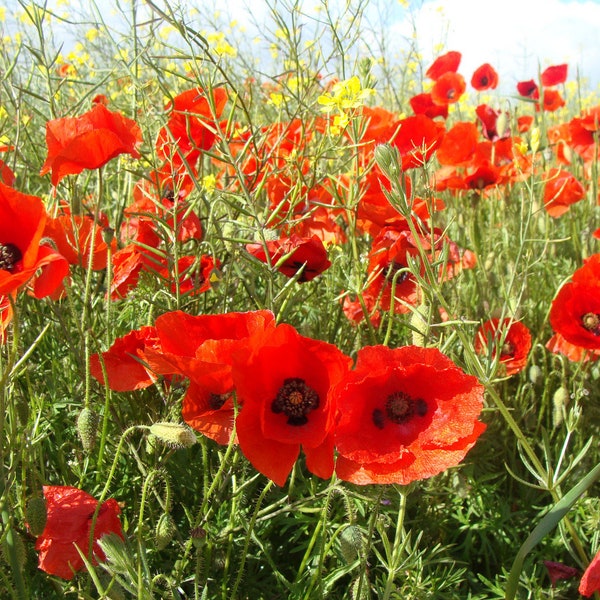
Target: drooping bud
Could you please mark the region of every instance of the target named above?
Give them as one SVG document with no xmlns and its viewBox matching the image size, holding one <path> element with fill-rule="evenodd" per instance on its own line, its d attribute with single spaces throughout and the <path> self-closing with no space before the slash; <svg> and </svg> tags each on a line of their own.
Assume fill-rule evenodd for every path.
<svg viewBox="0 0 600 600">
<path fill-rule="evenodd" d="M 553 399 L 553 426 L 556 428 L 561 425 L 567 407 L 569 403 L 570 398 L 568 390 L 563 385 L 554 392 Z"/>
<path fill-rule="evenodd" d="M 529 370 L 529 378 L 532 384 L 536 385 L 538 383 L 542 381 L 543 377 L 543 373 L 541 368 L 537 365 L 532 365 Z"/>
<path fill-rule="evenodd" d="M 156 546 L 159 551 L 164 549 L 172 540 L 176 531 L 176 525 L 170 513 L 163 513 L 159 519 L 155 529 L 155 540 Z"/>
</svg>

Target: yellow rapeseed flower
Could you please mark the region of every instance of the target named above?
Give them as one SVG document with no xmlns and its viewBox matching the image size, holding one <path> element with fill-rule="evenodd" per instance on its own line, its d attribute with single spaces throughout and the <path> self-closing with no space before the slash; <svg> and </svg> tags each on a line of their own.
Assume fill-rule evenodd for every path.
<svg viewBox="0 0 600 600">
<path fill-rule="evenodd" d="M 360 80 L 356 75 L 347 80 L 338 82 L 333 85 L 332 92 L 321 95 L 317 98 L 317 102 L 322 105 L 322 112 L 330 112 L 336 108 L 341 114 L 347 110 L 357 108 L 363 104 L 365 99 L 374 94 L 374 90 L 370 88 L 361 89 Z"/>
<path fill-rule="evenodd" d="M 211 174 L 207 175 L 202 178 L 202 184 L 204 188 L 207 192 L 213 192 L 216 187 L 216 179 L 215 175 Z"/>
<path fill-rule="evenodd" d="M 269 94 L 269 99 L 268 103 L 278 107 L 283 103 L 284 98 L 283 94 L 274 92 Z"/>
<path fill-rule="evenodd" d="M 5 21 L 6 12 L 6 8 L 4 7 L 0 7 L 0 22 L 4 23 Z"/>
<path fill-rule="evenodd" d="M 92 42 L 97 38 L 99 34 L 99 30 L 95 28 L 92 28 L 87 31 L 85 35 L 86 39 L 90 42 Z"/>
</svg>

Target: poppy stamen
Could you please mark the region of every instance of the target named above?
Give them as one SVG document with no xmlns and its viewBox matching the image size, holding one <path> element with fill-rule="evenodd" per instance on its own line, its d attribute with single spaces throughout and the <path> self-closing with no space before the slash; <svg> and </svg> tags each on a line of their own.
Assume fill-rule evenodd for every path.
<svg viewBox="0 0 600 600">
<path fill-rule="evenodd" d="M 389 395 L 386 401 L 385 408 L 385 416 L 394 423 L 399 424 L 405 423 L 411 419 L 415 414 L 422 417 L 427 413 L 428 408 L 426 402 L 419 398 L 415 399 L 403 392 L 399 391 Z"/>
<path fill-rule="evenodd" d="M 502 347 L 501 352 L 501 356 L 513 356 L 515 352 L 515 347 L 511 342 L 507 341 L 505 341 Z"/>
<path fill-rule="evenodd" d="M 582 324 L 585 329 L 589 331 L 596 336 L 600 336 L 600 315 L 595 313 L 590 312 L 582 316 Z"/>
<path fill-rule="evenodd" d="M 387 281 L 392 282 L 395 277 L 396 284 L 400 284 L 406 281 L 410 276 L 409 270 L 405 270 L 396 276 L 397 273 L 403 269 L 407 269 L 406 265 L 402 265 L 401 263 L 395 261 L 391 261 L 387 266 L 384 271 L 384 276 Z"/>
<path fill-rule="evenodd" d="M 283 413 L 288 417 L 287 424 L 297 426 L 306 424 L 308 421 L 307 414 L 318 407 L 320 402 L 319 396 L 315 390 L 306 384 L 304 380 L 300 378 L 286 378 L 284 382 L 271 406 L 271 410 L 276 414 Z"/>
<path fill-rule="evenodd" d="M 22 254 L 19 248 L 15 245 L 11 243 L 4 244 L 0 243 L 0 270 L 5 270 L 11 272 L 13 271 L 16 265 L 22 258 Z"/>
</svg>

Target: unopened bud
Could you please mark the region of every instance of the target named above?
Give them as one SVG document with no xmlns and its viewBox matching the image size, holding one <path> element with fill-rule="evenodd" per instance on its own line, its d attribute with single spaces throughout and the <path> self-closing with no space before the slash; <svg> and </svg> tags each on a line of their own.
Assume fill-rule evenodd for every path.
<svg viewBox="0 0 600 600">
<path fill-rule="evenodd" d="M 538 383 L 542 381 L 543 377 L 543 373 L 541 368 L 537 365 L 532 365 L 529 370 L 529 378 L 532 384 L 536 385 Z"/>
<path fill-rule="evenodd" d="M 176 531 L 176 526 L 172 516 L 168 513 L 163 513 L 159 519 L 155 529 L 155 542 L 158 550 L 163 550 L 172 540 Z"/>
<path fill-rule="evenodd" d="M 47 518 L 47 512 L 46 501 L 42 496 L 32 498 L 28 503 L 25 514 L 26 522 L 32 535 L 37 536 L 41 535 L 45 529 Z"/>
<path fill-rule="evenodd" d="M 563 420 L 564 415 L 570 399 L 568 390 L 563 385 L 554 392 L 553 399 L 553 426 L 556 428 L 560 426 Z"/>
<path fill-rule="evenodd" d="M 88 407 L 84 407 L 80 413 L 77 420 L 77 431 L 81 441 L 84 451 L 88 453 L 92 451 L 95 445 L 96 441 L 99 419 L 98 414 L 92 409 Z"/>
<path fill-rule="evenodd" d="M 164 422 L 154 423 L 150 428 L 150 433 L 164 443 L 175 448 L 185 448 L 190 447 L 197 442 L 197 438 L 193 431 L 187 426 L 180 424 Z"/>
</svg>

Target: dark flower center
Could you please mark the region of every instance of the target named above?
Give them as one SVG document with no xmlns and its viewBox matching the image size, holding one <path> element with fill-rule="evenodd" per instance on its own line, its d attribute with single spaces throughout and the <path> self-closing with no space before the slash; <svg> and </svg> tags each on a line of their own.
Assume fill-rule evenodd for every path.
<svg viewBox="0 0 600 600">
<path fill-rule="evenodd" d="M 489 84 L 488 83 L 489 81 L 487 76 L 482 76 L 480 80 L 480 82 L 481 86 L 485 86 Z"/>
<path fill-rule="evenodd" d="M 384 276 L 387 281 L 391 282 L 395 279 L 397 284 L 400 284 L 407 280 L 410 276 L 409 270 L 405 270 L 395 277 L 397 273 L 403 269 L 407 268 L 407 266 L 395 261 L 391 261 L 385 269 Z"/>
<path fill-rule="evenodd" d="M 231 396 L 231 393 L 219 394 L 211 393 L 208 399 L 208 403 L 211 410 L 219 410 Z"/>
<path fill-rule="evenodd" d="M 16 263 L 22 259 L 22 253 L 16 245 L 10 243 L 6 244 L 0 244 L 0 270 L 5 270 L 11 272 L 15 269 Z"/>
<path fill-rule="evenodd" d="M 393 393 L 388 396 L 385 404 L 384 410 L 379 409 L 375 409 L 372 414 L 372 419 L 375 426 L 379 429 L 383 429 L 385 425 L 385 420 L 387 419 L 396 424 L 402 424 L 407 422 L 416 415 L 422 417 L 426 415 L 428 409 L 427 404 L 423 399 L 417 398 L 413 398 L 404 392 L 399 391 Z"/>
<path fill-rule="evenodd" d="M 582 316 L 582 324 L 585 329 L 589 331 L 596 336 L 600 336 L 600 315 L 595 313 L 590 312 Z"/>
<path fill-rule="evenodd" d="M 287 424 L 296 426 L 305 425 L 308 421 L 307 414 L 319 406 L 320 400 L 316 391 L 306 384 L 304 380 L 300 378 L 286 378 L 284 382 L 271 406 L 271 410 L 276 414 L 283 413 L 288 417 Z"/>
<path fill-rule="evenodd" d="M 505 341 L 502 347 L 501 352 L 501 356 L 513 356 L 515 352 L 515 347 L 511 342 L 507 341 Z"/>
<path fill-rule="evenodd" d="M 447 91 L 446 95 L 448 99 L 452 99 L 454 98 L 456 94 L 456 90 L 452 88 L 451 88 Z"/>
</svg>

